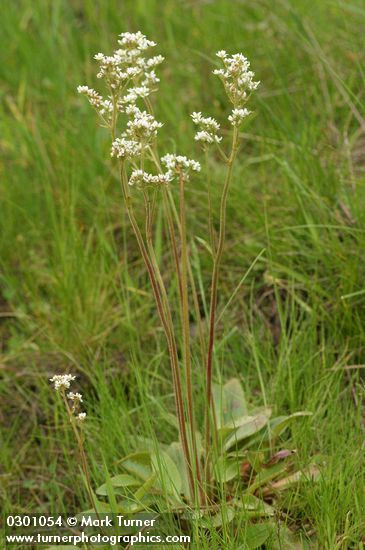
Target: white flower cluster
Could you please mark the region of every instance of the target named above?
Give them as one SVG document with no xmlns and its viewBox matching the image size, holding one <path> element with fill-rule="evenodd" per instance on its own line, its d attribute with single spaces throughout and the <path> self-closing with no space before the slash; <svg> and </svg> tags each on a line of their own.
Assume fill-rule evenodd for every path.
<svg viewBox="0 0 365 550">
<path fill-rule="evenodd" d="M 250 63 L 246 57 L 243 54 L 239 53 L 228 56 L 227 52 L 223 50 L 216 53 L 218 58 L 220 58 L 223 64 L 223 68 L 214 70 L 213 73 L 221 78 L 228 96 L 235 108 L 241 107 L 247 99 L 249 93 L 257 89 L 259 82 L 253 80 L 255 75 L 253 71 L 250 70 Z"/>
<path fill-rule="evenodd" d="M 142 148 L 140 143 L 134 140 L 129 140 L 124 137 L 120 137 L 122 138 L 117 138 L 113 141 L 111 151 L 111 156 L 117 158 L 129 160 L 137 156 L 141 153 L 141 148 Z"/>
<path fill-rule="evenodd" d="M 136 105 L 132 105 L 127 108 L 127 114 L 131 117 L 127 124 L 126 135 L 141 144 L 142 148 L 146 146 L 157 136 L 157 131 L 162 127 L 162 123 L 158 122 L 153 116 L 145 111 L 141 111 Z"/>
<path fill-rule="evenodd" d="M 168 184 L 170 180 L 170 173 L 153 175 L 144 171 L 140 169 L 135 169 L 132 173 L 128 182 L 130 186 L 135 186 L 140 188 L 145 186 L 149 187 L 149 186 L 153 187 L 158 186 L 162 184 Z"/>
<path fill-rule="evenodd" d="M 68 392 L 67 397 L 72 403 L 71 415 L 78 421 L 84 421 L 86 417 L 86 412 L 79 412 L 79 406 L 83 401 L 82 395 L 80 393 Z M 76 378 L 76 376 L 69 374 L 64 374 L 62 375 L 54 375 L 50 380 L 54 385 L 55 390 L 58 391 L 65 392 L 65 390 L 69 389 L 71 384 Z"/>
<path fill-rule="evenodd" d="M 233 109 L 231 115 L 227 116 L 230 123 L 234 126 L 240 126 L 245 118 L 251 114 L 251 110 L 250 112 L 247 108 L 235 108 L 237 109 Z"/>
<path fill-rule="evenodd" d="M 156 46 L 154 42 L 147 39 L 141 32 L 131 33 L 127 32 L 120 35 L 118 42 L 119 48 L 115 50 L 110 57 L 100 52 L 93 57 L 99 64 L 98 78 L 105 80 L 110 91 L 110 96 L 106 100 L 96 91 L 86 86 L 78 86 L 78 92 L 85 95 L 91 104 L 103 118 L 104 122 L 110 124 L 112 118 L 111 114 L 114 108 L 121 112 L 125 110 L 125 105 L 134 105 L 138 98 L 145 98 L 155 91 L 159 80 L 154 70 L 164 59 L 160 54 L 146 59 L 145 52 L 150 48 Z"/>
<path fill-rule="evenodd" d="M 167 169 L 167 174 L 171 180 L 177 175 L 184 174 L 185 178 L 188 178 L 191 171 L 199 172 L 201 169 L 200 163 L 192 159 L 188 159 L 186 156 L 171 154 L 167 154 L 160 159 L 162 163 Z"/>
<path fill-rule="evenodd" d="M 109 115 L 113 110 L 113 106 L 112 102 L 108 99 L 108 100 L 103 99 L 101 95 L 93 89 L 86 86 L 78 86 L 77 89 L 78 93 L 85 95 L 89 101 L 90 105 L 96 109 L 98 113 L 102 116 Z"/>
<path fill-rule="evenodd" d="M 81 402 L 83 401 L 82 396 L 80 393 L 69 392 L 67 395 L 67 398 L 72 401 L 75 402 Z"/>
<path fill-rule="evenodd" d="M 116 50 L 112 56 L 107 56 L 102 53 L 98 53 L 93 57 L 99 62 L 100 68 L 97 77 L 106 79 L 112 90 L 117 91 L 126 85 L 131 79 L 134 83 L 138 79 L 142 87 L 159 83 L 159 81 L 154 70 L 164 59 L 160 54 L 147 59 L 144 56 L 145 51 L 150 48 L 156 46 L 156 43 L 147 39 L 141 32 L 136 33 L 121 33 L 118 43 L 121 47 Z"/>
<path fill-rule="evenodd" d="M 66 374 L 62 375 L 54 375 L 51 379 L 50 377 L 50 382 L 54 384 L 54 389 L 57 391 L 63 391 L 69 388 L 71 384 L 71 382 L 75 380 L 77 378 L 73 375 L 69 374 Z"/>
<path fill-rule="evenodd" d="M 218 134 L 220 127 L 219 123 L 215 119 L 211 117 L 203 117 L 201 112 L 193 112 L 191 116 L 193 121 L 197 126 L 199 130 L 195 135 L 195 141 L 199 142 L 206 146 L 206 145 L 210 145 L 215 143 L 219 143 L 222 139 Z"/>
</svg>

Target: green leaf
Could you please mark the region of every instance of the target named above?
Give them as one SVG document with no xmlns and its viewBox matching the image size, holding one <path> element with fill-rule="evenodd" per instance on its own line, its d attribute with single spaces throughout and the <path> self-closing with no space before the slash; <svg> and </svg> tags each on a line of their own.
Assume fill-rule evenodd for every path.
<svg viewBox="0 0 365 550">
<path fill-rule="evenodd" d="M 160 451 L 158 454 L 154 453 L 151 458 L 151 463 L 153 470 L 157 473 L 161 487 L 169 494 L 179 497 L 182 490 L 182 479 L 178 469 L 174 461 L 166 452 Z"/>
<path fill-rule="evenodd" d="M 291 422 L 294 419 L 298 417 L 310 416 L 314 413 L 307 411 L 299 411 L 287 416 L 277 417 L 271 420 L 269 424 L 270 434 L 271 432 L 271 438 L 274 439 L 281 435 L 285 430 Z"/>
<path fill-rule="evenodd" d="M 254 481 L 249 486 L 246 491 L 249 493 L 253 493 L 259 488 L 268 483 L 279 476 L 287 472 L 287 465 L 280 462 L 268 468 L 261 470 L 257 475 Z"/>
<path fill-rule="evenodd" d="M 224 511 L 222 510 L 216 514 L 211 516 L 202 518 L 201 523 L 202 526 L 207 528 L 212 527 L 218 528 L 229 523 L 234 519 L 235 515 L 235 511 L 231 508 L 226 508 Z"/>
<path fill-rule="evenodd" d="M 167 450 L 167 453 L 173 461 L 176 466 L 178 471 L 180 475 L 181 483 L 181 491 L 188 500 L 190 500 L 191 496 L 188 477 L 182 446 L 180 442 L 172 442 Z"/>
<path fill-rule="evenodd" d="M 137 480 L 132 476 L 128 474 L 120 474 L 109 479 L 111 483 L 114 488 L 118 488 L 131 487 L 141 485 L 141 481 Z M 105 482 L 96 490 L 96 494 L 100 496 L 107 496 L 107 490 Z"/>
<path fill-rule="evenodd" d="M 223 386 L 215 384 L 213 386 L 213 400 L 218 429 L 225 427 L 228 428 L 234 428 L 236 425 L 235 421 L 239 418 L 247 415 L 247 408 L 243 390 L 241 383 L 236 377 L 230 380 Z"/>
<path fill-rule="evenodd" d="M 317 466 L 313 464 L 308 468 L 302 471 L 297 471 L 290 475 L 271 484 L 271 488 L 277 491 L 284 490 L 295 484 L 296 484 L 302 481 L 315 481 L 320 477 L 320 472 Z"/>
<path fill-rule="evenodd" d="M 151 453 L 147 451 L 133 453 L 123 458 L 119 461 L 122 465 L 124 469 L 128 471 L 131 474 L 144 481 L 150 478 L 152 474 L 151 459 Z"/>
<path fill-rule="evenodd" d="M 139 512 L 143 512 L 152 511 L 152 505 L 154 505 L 156 501 L 156 496 L 152 494 L 145 494 L 141 500 L 137 502 L 131 499 L 132 500 L 125 500 L 119 503 L 118 508 L 118 512 L 125 515 L 130 514 L 135 514 Z"/>
<path fill-rule="evenodd" d="M 219 458 L 215 465 L 214 470 L 214 479 L 219 482 L 223 483 L 228 482 L 240 475 L 240 465 L 237 459 L 228 459 L 224 456 Z"/>
<path fill-rule="evenodd" d="M 284 523 L 280 522 L 277 526 L 274 536 L 274 540 L 272 542 L 273 550 L 309 550 L 314 548 L 318 548 L 318 544 L 311 544 L 315 541 L 310 541 L 302 540 L 287 527 Z"/>
<path fill-rule="evenodd" d="M 157 473 L 154 472 L 145 482 L 139 489 L 135 492 L 134 497 L 136 501 L 141 501 L 145 495 L 147 495 L 150 490 L 153 486 L 155 482 L 157 477 Z"/>
<path fill-rule="evenodd" d="M 105 463 L 104 464 L 104 470 L 105 474 L 106 482 L 105 484 L 107 493 L 108 501 L 111 507 L 112 512 L 115 514 L 118 512 L 117 509 L 117 504 L 116 497 L 113 486 L 111 481 L 111 477 L 109 473 L 108 469 Z"/>
<path fill-rule="evenodd" d="M 238 550 L 253 550 L 263 545 L 269 538 L 272 534 L 274 530 L 275 526 L 272 522 L 265 522 L 263 523 L 249 524 L 245 529 L 244 535 L 245 541 L 245 545 L 240 546 Z"/>
<path fill-rule="evenodd" d="M 111 508 L 109 504 L 102 501 L 99 501 L 94 499 L 94 501 L 96 508 L 97 512 L 101 514 L 106 513 L 111 513 Z M 76 517 L 79 518 L 90 515 L 95 514 L 95 510 L 96 509 L 92 508 L 85 511 L 80 512 Z"/>
<path fill-rule="evenodd" d="M 271 411 L 267 410 L 269 411 L 259 413 L 254 416 L 246 416 L 238 420 L 239 426 L 233 434 L 229 436 L 224 445 L 224 449 L 227 450 L 244 440 L 260 431 L 261 429 L 267 425 Z"/>
<path fill-rule="evenodd" d="M 248 494 L 244 494 L 241 499 L 238 503 L 242 508 L 244 512 L 249 514 L 251 518 L 252 517 L 273 516 L 275 515 L 275 509 L 264 501 L 254 495 Z"/>
<path fill-rule="evenodd" d="M 212 250 L 210 246 L 207 241 L 200 237 L 196 236 L 195 237 L 195 238 L 208 252 L 212 257 L 213 255 Z"/>
<path fill-rule="evenodd" d="M 265 453 L 262 451 L 246 451 L 246 457 L 252 468 L 256 473 L 262 470 L 263 465 L 265 461 Z"/>
</svg>

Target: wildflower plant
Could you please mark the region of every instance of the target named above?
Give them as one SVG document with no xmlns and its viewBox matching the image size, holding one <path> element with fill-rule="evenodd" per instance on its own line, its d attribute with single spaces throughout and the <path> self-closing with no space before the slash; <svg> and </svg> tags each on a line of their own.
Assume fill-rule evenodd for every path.
<svg viewBox="0 0 365 550">
<path fill-rule="evenodd" d="M 86 86 L 79 86 L 78 90 L 96 111 L 101 125 L 109 130 L 111 138 L 110 155 L 118 166 L 125 208 L 150 280 L 158 314 L 164 331 L 170 361 L 180 441 L 171 448 L 165 464 L 175 481 L 173 494 L 183 494 L 188 505 L 209 508 L 214 502 L 218 478 L 230 482 L 239 472 L 237 465 L 242 459 L 241 444 L 262 430 L 266 432 L 266 440 L 270 441 L 270 411 L 266 410 L 250 415 L 246 409 L 242 390 L 237 380 L 219 391 L 213 383 L 213 360 L 216 329 L 219 277 L 226 232 L 226 207 L 236 159 L 242 137 L 241 126 L 252 113 L 245 105 L 259 86 L 246 57 L 240 53 L 230 55 L 223 51 L 216 53 L 221 67 L 212 72 L 222 81 L 228 100 L 232 106 L 226 125 L 229 131 L 222 132 L 220 123 L 210 116 L 197 112 L 191 113 L 192 122 L 196 128 L 195 141 L 203 150 L 207 163 L 210 154 L 217 153 L 226 167 L 221 190 L 218 231 L 216 236 L 212 222 L 212 206 L 208 184 L 208 217 L 212 265 L 208 330 L 206 331 L 200 315 L 198 299 L 189 257 L 186 213 L 185 190 L 197 173 L 202 171 L 200 163 L 183 155 L 167 152 L 159 153 L 159 132 L 163 124 L 155 118 L 151 98 L 158 89 L 159 79 L 156 72 L 164 57 L 150 54 L 156 44 L 140 32 L 126 33 L 119 35 L 117 48 L 110 57 L 99 52 L 94 58 L 99 65 L 97 77 L 103 81 L 105 90 L 104 95 Z M 154 248 L 154 232 L 156 205 L 158 201 L 162 203 L 169 236 L 169 244 L 176 273 L 180 323 L 173 322 L 176 317 Z M 205 371 L 205 421 L 203 446 L 198 441 L 194 398 L 192 374 L 192 351 L 189 318 L 190 295 L 199 331 L 202 367 Z M 133 465 L 139 460 L 146 461 L 146 456 L 136 454 L 121 462 L 130 474 L 134 474 Z M 185 481 L 176 481 L 177 448 L 182 450 L 181 476 Z M 134 210 L 141 201 L 144 206 L 144 223 L 139 223 Z M 252 475 L 255 479 L 260 470 L 257 461 L 252 469 Z M 178 199 L 177 203 L 171 191 L 176 186 Z M 81 402 L 72 393 L 71 403 Z M 170 463 L 175 453 L 175 467 Z M 177 333 L 181 325 L 182 339 Z M 236 466 L 232 474 L 232 460 Z M 261 458 L 261 469 L 266 466 Z"/>
<path fill-rule="evenodd" d="M 87 413 L 80 409 L 83 402 L 83 398 L 82 394 L 78 392 L 68 391 L 73 383 L 76 379 L 76 375 L 66 374 L 55 375 L 49 380 L 53 385 L 55 391 L 60 395 L 68 417 L 77 446 L 81 470 L 83 475 L 90 500 L 97 514 L 96 505 L 91 483 L 86 453 L 84 447 L 84 433 L 83 426 L 87 416 Z"/>
</svg>

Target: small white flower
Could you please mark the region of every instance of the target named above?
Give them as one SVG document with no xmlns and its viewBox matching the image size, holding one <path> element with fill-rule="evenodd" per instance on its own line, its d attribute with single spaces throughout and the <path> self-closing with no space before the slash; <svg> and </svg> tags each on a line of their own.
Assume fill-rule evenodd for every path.
<svg viewBox="0 0 365 550">
<path fill-rule="evenodd" d="M 203 117 L 201 112 L 193 112 L 191 116 L 194 123 L 201 127 L 201 128 L 210 132 L 211 133 L 215 133 L 219 131 L 220 127 L 219 123 L 213 118 L 211 117 Z"/>
<path fill-rule="evenodd" d="M 147 72 L 144 74 L 145 78 L 142 82 L 142 86 L 150 86 L 158 84 L 160 81 L 160 80 L 157 76 L 154 70 L 150 70 L 152 71 Z"/>
<path fill-rule="evenodd" d="M 163 62 L 165 58 L 161 55 L 158 55 L 148 59 L 145 64 L 147 68 L 151 69 L 155 67 Z"/>
<path fill-rule="evenodd" d="M 141 151 L 141 144 L 134 140 L 128 140 L 123 137 L 115 139 L 112 145 L 111 152 L 111 156 L 114 157 L 124 159 L 130 159 L 140 155 Z"/>
<path fill-rule="evenodd" d="M 93 107 L 98 108 L 102 105 L 103 100 L 102 96 L 93 89 L 88 87 L 89 86 L 78 86 L 77 89 L 78 93 L 85 95 L 88 99 L 90 103 Z"/>
<path fill-rule="evenodd" d="M 57 391 L 61 390 L 62 391 L 69 388 L 71 384 L 71 382 L 75 380 L 76 376 L 69 374 L 66 374 L 62 375 L 54 375 L 50 380 L 54 385 L 54 389 Z"/>
<path fill-rule="evenodd" d="M 67 398 L 72 401 L 77 402 L 83 402 L 82 395 L 79 393 L 70 392 L 67 394 Z"/>
<path fill-rule="evenodd" d="M 193 112 L 191 116 L 194 123 L 198 126 L 199 130 L 195 136 L 195 140 L 204 144 L 209 145 L 215 143 L 219 143 L 222 139 L 218 134 L 220 127 L 219 123 L 215 119 L 211 117 L 203 117 L 201 112 Z"/>
<path fill-rule="evenodd" d="M 171 178 L 169 173 L 153 175 L 142 170 L 136 168 L 132 173 L 128 182 L 130 186 L 144 187 L 145 186 L 158 186 L 169 183 Z"/>
<path fill-rule="evenodd" d="M 123 105 L 134 103 L 140 98 L 145 98 L 155 91 L 159 80 L 154 70 L 164 59 L 160 54 L 149 58 L 145 57 L 147 49 L 156 46 L 155 42 L 149 40 L 141 32 L 131 33 L 127 32 L 120 34 L 118 42 L 119 46 L 110 56 L 99 52 L 93 57 L 99 64 L 97 78 L 105 80 L 115 101 L 105 100 L 96 92 L 86 86 L 79 86 L 78 91 L 86 95 L 93 106 L 103 118 L 103 123 L 111 124 L 112 114 L 115 105 L 116 111 L 123 112 Z"/>
<path fill-rule="evenodd" d="M 229 123 L 230 121 L 233 126 L 240 126 L 242 122 L 245 118 L 251 114 L 251 110 L 250 112 L 247 108 L 236 108 L 238 109 L 233 109 L 231 115 L 228 116 Z"/>
<path fill-rule="evenodd" d="M 156 46 L 156 43 L 147 39 L 145 35 L 144 35 L 140 31 L 133 33 L 127 32 L 120 34 L 120 38 L 118 41 L 119 44 L 127 49 L 132 50 L 143 51 L 151 47 Z"/>
<path fill-rule="evenodd" d="M 103 100 L 99 109 L 99 113 L 102 115 L 107 114 L 109 114 L 113 112 L 113 103 L 109 100 Z"/>
<path fill-rule="evenodd" d="M 220 143 L 222 139 L 222 137 L 210 133 L 204 130 L 200 131 L 198 131 L 195 135 L 195 141 L 210 145 L 211 144 L 216 143 Z"/>
<path fill-rule="evenodd" d="M 134 140 L 144 145 L 148 144 L 152 140 L 157 136 L 157 132 L 162 126 L 162 124 L 156 120 L 153 116 L 145 111 L 141 111 L 138 107 L 132 105 L 126 109 L 126 113 L 132 117 L 127 124 L 126 134 Z"/>
<path fill-rule="evenodd" d="M 217 57 L 223 59 L 227 56 L 227 52 L 225 50 L 221 50 L 216 53 L 216 55 Z"/>
<path fill-rule="evenodd" d="M 216 54 L 221 60 L 223 64 L 223 68 L 214 70 L 213 73 L 221 78 L 228 96 L 235 108 L 241 107 L 247 98 L 247 92 L 251 92 L 257 89 L 259 82 L 253 80 L 255 75 L 253 71 L 250 70 L 250 63 L 246 57 L 240 53 L 233 54 L 232 56 L 228 56 L 225 51 L 221 51 Z"/>
<path fill-rule="evenodd" d="M 80 412 L 76 417 L 77 420 L 81 422 L 83 422 L 86 418 L 87 414 L 84 412 Z"/>
<path fill-rule="evenodd" d="M 139 97 L 144 98 L 149 96 L 151 92 L 150 88 L 145 85 L 141 85 L 143 86 L 128 89 L 126 95 L 121 98 L 121 102 L 124 103 L 134 104 L 138 98 Z"/>
<path fill-rule="evenodd" d="M 169 175 L 171 180 L 177 175 L 183 173 L 186 178 L 188 178 L 191 171 L 199 172 L 201 169 L 200 163 L 192 159 L 188 159 L 186 156 L 171 154 L 167 154 L 161 158 L 161 163 L 166 166 Z"/>
<path fill-rule="evenodd" d="M 96 110 L 101 116 L 105 115 L 109 116 L 113 110 L 113 105 L 110 99 L 105 100 L 100 94 L 93 89 L 86 86 L 78 86 L 77 89 L 78 93 L 82 94 L 86 96 L 89 102 Z"/>
</svg>

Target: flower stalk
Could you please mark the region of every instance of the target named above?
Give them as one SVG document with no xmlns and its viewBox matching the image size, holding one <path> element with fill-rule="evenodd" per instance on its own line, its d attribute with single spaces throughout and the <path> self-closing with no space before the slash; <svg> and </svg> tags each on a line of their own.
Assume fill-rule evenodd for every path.
<svg viewBox="0 0 365 550">
<path fill-rule="evenodd" d="M 211 444 L 211 426 L 212 424 L 215 438 L 217 430 L 212 400 L 212 383 L 214 346 L 216 330 L 216 318 L 219 274 L 221 262 L 224 246 L 226 230 L 226 209 L 228 193 L 232 178 L 234 162 L 237 154 L 239 144 L 237 128 L 234 128 L 233 134 L 231 154 L 227 162 L 227 170 L 222 193 L 220 205 L 219 233 L 217 247 L 216 251 L 213 257 L 213 268 L 211 281 L 210 300 L 209 329 L 208 345 L 206 367 L 206 400 L 207 406 L 205 424 L 205 448 L 208 456 Z"/>
<path fill-rule="evenodd" d="M 63 375 L 54 375 L 49 381 L 53 383 L 55 391 L 60 394 L 62 400 L 74 435 L 77 446 L 81 469 L 86 485 L 88 495 L 91 504 L 94 509 L 96 515 L 100 520 L 96 500 L 92 489 L 92 485 L 89 470 L 87 458 L 84 447 L 83 424 L 86 418 L 86 412 L 80 412 L 80 405 L 83 401 L 82 394 L 72 392 L 66 393 L 69 388 L 76 377 L 73 375 L 65 374 Z"/>
<path fill-rule="evenodd" d="M 150 237 L 148 237 L 148 251 L 145 245 L 143 237 L 134 214 L 132 203 L 129 194 L 126 171 L 124 162 L 121 162 L 121 177 L 122 189 L 128 216 L 132 227 L 143 259 L 148 272 L 158 312 L 165 334 L 168 347 L 172 371 L 175 402 L 181 440 L 187 468 L 190 489 L 193 496 L 195 496 L 195 485 L 185 421 L 182 387 L 176 343 L 173 331 L 173 325 L 166 292 L 165 288 L 155 256 Z"/>
<path fill-rule="evenodd" d="M 212 396 L 214 353 L 217 317 L 219 276 L 225 241 L 227 200 L 239 144 L 239 128 L 250 113 L 244 105 L 259 83 L 254 81 L 249 61 L 240 53 L 229 56 L 224 50 L 217 53 L 222 67 L 213 71 L 221 80 L 228 98 L 234 107 L 227 119 L 232 127 L 232 142 L 230 152 L 226 154 L 219 123 L 214 118 L 203 116 L 201 112 L 195 112 L 190 116 L 197 127 L 195 140 L 204 151 L 208 191 L 208 229 L 213 261 L 211 279 L 208 336 L 200 313 L 199 301 L 189 254 L 187 214 L 185 191 L 193 176 L 201 170 L 200 163 L 185 156 L 172 153 L 160 157 L 158 150 L 158 132 L 163 125 L 155 119 L 150 95 L 157 90 L 159 81 L 155 69 L 163 60 L 161 55 L 149 56 L 148 51 L 157 45 L 139 32 L 120 34 L 117 48 L 110 57 L 98 52 L 95 58 L 99 64 L 98 77 L 105 81 L 108 92 L 107 99 L 88 86 L 79 86 L 78 91 L 85 96 L 98 115 L 102 126 L 109 129 L 112 137 L 111 156 L 118 159 L 120 180 L 127 215 L 148 274 L 160 321 L 163 328 L 169 355 L 179 433 L 184 456 L 192 504 L 205 506 L 209 495 L 210 473 L 213 445 L 218 440 Z M 162 201 L 167 227 L 171 252 L 178 285 L 180 324 L 176 322 L 166 283 L 156 257 L 153 235 L 155 209 L 160 196 Z M 190 331 L 189 309 L 190 297 L 194 308 L 197 323 L 202 366 L 205 370 L 205 447 L 204 468 L 197 443 L 197 425 L 195 414 L 192 363 L 194 345 Z M 209 151 L 216 149 L 219 157 L 227 166 L 220 202 L 218 236 L 214 232 Z M 134 192 L 140 192 L 144 213 L 144 224 L 140 226 L 134 210 Z M 170 189 L 173 183 L 177 181 L 179 204 L 177 209 Z M 123 122 L 123 131 L 119 134 L 120 118 Z"/>
<path fill-rule="evenodd" d="M 193 395 L 191 354 L 190 343 L 189 303 L 188 296 L 188 256 L 187 245 L 186 222 L 185 199 L 185 178 L 182 170 L 179 170 L 180 211 L 181 243 L 181 270 L 182 304 L 182 317 L 183 337 L 184 353 L 183 353 L 185 368 L 186 385 L 188 412 L 188 417 L 192 442 L 192 451 L 194 458 L 197 481 L 200 493 L 201 504 L 205 503 L 205 497 L 203 489 L 200 462 L 198 454 L 196 438 L 196 430 Z"/>
</svg>

